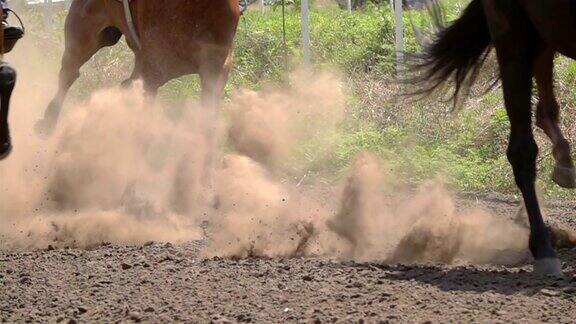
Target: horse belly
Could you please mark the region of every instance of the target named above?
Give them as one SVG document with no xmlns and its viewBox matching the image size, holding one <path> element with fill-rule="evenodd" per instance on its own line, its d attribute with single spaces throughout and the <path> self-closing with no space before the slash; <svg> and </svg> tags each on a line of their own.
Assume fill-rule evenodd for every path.
<svg viewBox="0 0 576 324">
<path fill-rule="evenodd" d="M 154 1 L 150 2 L 143 1 L 143 6 L 140 10 L 147 23 L 143 29 L 142 42 L 147 60 L 158 68 L 166 78 L 174 78 L 182 75 L 199 73 L 205 61 L 214 57 L 222 57 L 222 65 L 232 48 L 239 17 L 238 7 L 228 5 L 236 1 L 224 0 L 207 1 L 197 0 L 178 1 L 174 0 L 169 2 Z"/>
</svg>

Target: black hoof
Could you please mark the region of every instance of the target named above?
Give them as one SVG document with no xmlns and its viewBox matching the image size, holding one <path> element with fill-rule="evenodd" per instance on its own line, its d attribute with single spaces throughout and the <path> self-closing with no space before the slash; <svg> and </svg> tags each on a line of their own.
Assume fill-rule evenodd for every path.
<svg viewBox="0 0 576 324">
<path fill-rule="evenodd" d="M 49 119 L 44 118 L 44 119 L 39 120 L 35 125 L 35 132 L 38 137 L 42 138 L 46 138 L 50 137 L 53 133 L 54 131 L 55 123 Z"/>
<path fill-rule="evenodd" d="M 570 167 L 566 167 L 556 164 L 553 171 L 552 176 L 552 180 L 561 187 L 571 189 L 576 188 L 576 174 L 574 168 Z"/>
<path fill-rule="evenodd" d="M 6 158 L 11 152 L 12 151 L 12 147 L 11 143 L 7 142 L 9 143 L 4 143 L 1 145 L 0 146 L 0 160 L 2 160 Z"/>
<path fill-rule="evenodd" d="M 544 275 L 549 276 L 562 277 L 563 273 L 561 268 L 561 264 L 558 258 L 545 258 L 543 259 L 535 260 L 534 267 L 534 273 L 538 275 Z"/>
</svg>

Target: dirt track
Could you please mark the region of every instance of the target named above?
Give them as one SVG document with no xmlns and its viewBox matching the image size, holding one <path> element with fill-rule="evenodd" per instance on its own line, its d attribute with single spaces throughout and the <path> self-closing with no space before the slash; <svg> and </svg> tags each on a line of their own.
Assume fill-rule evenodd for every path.
<svg viewBox="0 0 576 324">
<path fill-rule="evenodd" d="M 0 252 L 0 320 L 4 322 L 74 322 L 109 322 L 126 321 L 166 322 L 173 321 L 196 322 L 415 322 L 540 322 L 544 321 L 570 323 L 576 318 L 576 250 L 562 251 L 560 255 L 566 276 L 561 279 L 533 277 L 530 264 L 514 267 L 492 266 L 455 266 L 429 265 L 411 266 L 345 262 L 322 259 L 200 259 L 198 254 L 203 242 L 193 242 L 181 246 L 153 243 L 138 247 L 104 246 L 91 250 L 56 250 L 21 253 Z M 574 206 L 565 204 L 548 204 L 548 214 L 551 221 L 575 230 Z M 517 210 L 517 202 L 503 197 L 483 197 L 481 202 L 500 215 L 513 215 Z M 473 204 L 477 199 L 471 196 L 459 200 L 460 205 Z"/>
</svg>

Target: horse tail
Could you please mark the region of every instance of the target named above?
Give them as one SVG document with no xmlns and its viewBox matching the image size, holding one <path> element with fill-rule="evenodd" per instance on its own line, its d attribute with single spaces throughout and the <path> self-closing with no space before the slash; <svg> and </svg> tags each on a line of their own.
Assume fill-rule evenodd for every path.
<svg viewBox="0 0 576 324">
<path fill-rule="evenodd" d="M 487 22 L 481 0 L 473 0 L 464 11 L 460 18 L 455 21 L 449 26 L 440 30 L 436 37 L 429 45 L 425 46 L 423 53 L 416 56 L 417 63 L 412 66 L 416 71 L 421 72 L 413 81 L 425 85 L 414 94 L 429 94 L 451 80 L 455 82 L 455 88 L 451 98 L 456 105 L 462 90 L 468 91 L 476 79 L 485 60 L 491 49 L 491 39 Z"/>
</svg>

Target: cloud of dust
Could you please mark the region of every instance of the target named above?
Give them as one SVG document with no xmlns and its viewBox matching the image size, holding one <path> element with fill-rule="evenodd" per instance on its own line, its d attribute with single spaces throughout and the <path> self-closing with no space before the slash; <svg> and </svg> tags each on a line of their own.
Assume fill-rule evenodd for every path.
<svg viewBox="0 0 576 324">
<path fill-rule="evenodd" d="M 451 263 L 458 262 L 514 264 L 528 260 L 527 247 L 528 229 L 510 219 L 497 217 L 482 209 L 457 210 L 454 199 L 439 179 L 424 183 L 416 192 L 404 192 L 390 195 L 395 190 L 380 170 L 381 162 L 366 152 L 356 158 L 341 191 L 340 204 L 335 212 L 317 202 L 309 202 L 309 191 L 295 189 L 293 184 L 281 183 L 261 166 L 246 157 L 234 155 L 226 158 L 218 187 L 220 196 L 219 213 L 216 219 L 205 255 L 210 256 L 246 257 L 253 256 L 284 257 L 320 255 L 350 260 L 369 261 L 380 260 L 406 263 L 429 262 Z"/>
<path fill-rule="evenodd" d="M 311 236 L 312 224 L 298 218 L 294 211 L 294 207 L 289 198 L 289 193 L 284 186 L 273 180 L 270 174 L 260 165 L 245 156 L 229 155 L 224 158 L 222 167 L 217 178 L 217 213 L 213 216 L 209 244 L 203 254 L 209 256 L 228 256 L 237 257 L 260 256 L 289 256 L 302 255 L 307 239 Z"/>
<path fill-rule="evenodd" d="M 291 75 L 290 87 L 283 89 L 268 89 L 258 92 L 243 90 L 235 95 L 225 109 L 228 120 L 228 140 L 237 153 L 225 156 L 221 167 L 217 172 L 216 190 L 217 194 L 217 208 L 212 220 L 211 238 L 204 254 L 208 256 L 221 255 L 236 257 L 259 256 L 303 256 L 319 251 L 318 240 L 319 234 L 313 229 L 322 227 L 327 217 L 326 211 L 318 203 L 302 194 L 296 185 L 282 180 L 282 176 L 289 167 L 293 150 L 304 141 L 314 138 L 318 155 L 331 153 L 331 137 L 344 117 L 345 97 L 341 81 L 332 74 L 322 73 L 313 77 L 306 72 L 300 71 Z"/>
<path fill-rule="evenodd" d="M 17 248 L 44 247 L 48 245 L 85 247 L 103 243 L 137 244 L 152 240 L 179 242 L 201 238 L 197 222 L 201 218 L 183 212 L 181 197 L 192 200 L 201 193 L 197 183 L 204 171 L 201 129 L 192 127 L 205 124 L 199 113 L 188 113 L 179 121 L 170 120 L 159 105 L 154 104 L 144 96 L 141 85 L 129 90 L 112 89 L 96 92 L 87 103 L 79 105 L 63 116 L 57 132 L 50 141 L 39 140 L 32 134 L 23 134 L 17 130 L 22 123 L 14 122 L 17 149 L 7 163 L 0 166 L 1 183 L 0 208 L 0 245 Z M 185 190 L 176 185 L 184 179 L 189 180 Z M 190 163 L 184 172 L 181 166 L 182 159 Z M 194 212 L 200 212 L 202 206 L 197 203 Z"/>
<path fill-rule="evenodd" d="M 453 197 L 440 180 L 432 180 L 423 184 L 414 192 L 408 192 L 392 195 L 385 194 L 387 184 L 380 170 L 380 163 L 368 154 L 364 153 L 358 157 L 353 165 L 342 196 L 342 204 L 339 213 L 327 223 L 329 228 L 349 241 L 350 247 L 347 257 L 363 260 L 384 260 L 403 263 L 426 262 L 452 263 L 458 261 L 481 263 L 493 262 L 504 263 L 514 263 L 524 260 L 527 244 L 528 232 L 526 228 L 517 224 L 511 219 L 499 218 L 482 209 L 474 209 L 458 211 Z M 393 191 L 389 186 L 388 191 Z"/>
<path fill-rule="evenodd" d="M 87 103 L 69 105 L 54 136 L 49 140 L 38 140 L 32 132 L 34 122 L 49 99 L 44 95 L 35 98 L 25 95 L 31 91 L 38 92 L 39 82 L 21 80 L 14 99 L 12 126 L 16 148 L 13 155 L 0 165 L 0 248 L 23 249 L 65 246 L 88 247 L 107 242 L 122 244 L 141 244 L 149 240 L 181 242 L 203 238 L 198 226 L 204 221 L 208 222 L 205 256 L 247 257 L 253 256 L 286 257 L 315 255 L 358 260 L 383 260 L 397 262 L 515 262 L 527 249 L 527 231 L 524 227 L 481 210 L 458 210 L 451 195 L 439 181 L 430 181 L 416 191 L 397 192 L 392 176 L 381 172 L 381 162 L 367 153 L 360 154 L 353 163 L 345 180 L 339 187 L 323 184 L 304 185 L 288 180 L 287 170 L 293 168 L 294 151 L 304 141 L 314 140 L 317 155 L 329 155 L 332 151 L 332 139 L 345 115 L 345 92 L 339 77 L 326 73 L 312 75 L 300 71 L 293 75 L 287 89 L 242 90 L 236 93 L 217 118 L 190 102 L 183 107 L 165 107 L 146 98 L 140 85 L 128 90 L 112 89 L 97 91 Z"/>
<path fill-rule="evenodd" d="M 311 127 L 316 132 L 335 130 L 343 115 L 344 92 L 332 91 L 341 88 L 338 78 L 324 76 L 316 79 L 297 74 L 292 80 L 293 89 L 260 93 L 244 92 L 234 98 L 229 106 L 229 139 L 240 155 L 227 155 L 217 180 L 218 210 L 205 256 L 215 255 L 239 257 L 258 256 L 288 256 L 319 255 L 359 260 L 384 260 L 392 262 L 437 262 L 452 263 L 456 261 L 514 263 L 525 260 L 528 231 L 511 220 L 499 218 L 482 209 L 458 211 L 454 199 L 440 181 L 428 181 L 415 192 L 397 192 L 392 176 L 383 174 L 380 167 L 382 163 L 367 153 L 360 154 L 354 162 L 343 186 L 337 211 L 310 200 L 310 191 L 301 189 L 297 185 L 280 177 L 278 161 L 286 160 L 301 137 L 311 137 L 310 129 L 295 133 L 293 127 L 303 125 L 309 115 L 323 121 L 322 127 Z"/>
<path fill-rule="evenodd" d="M 317 156 L 331 153 L 330 136 L 336 131 L 338 124 L 344 119 L 345 97 L 344 89 L 341 82 L 334 74 L 322 73 L 312 76 L 303 71 L 297 71 L 291 77 L 290 87 L 283 89 L 265 89 L 259 92 L 244 90 L 236 95 L 226 109 L 229 120 L 228 138 L 239 154 L 244 155 L 264 165 L 271 172 L 286 170 L 290 161 L 292 150 L 303 141 L 314 138 Z"/>
</svg>

